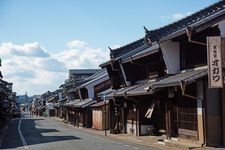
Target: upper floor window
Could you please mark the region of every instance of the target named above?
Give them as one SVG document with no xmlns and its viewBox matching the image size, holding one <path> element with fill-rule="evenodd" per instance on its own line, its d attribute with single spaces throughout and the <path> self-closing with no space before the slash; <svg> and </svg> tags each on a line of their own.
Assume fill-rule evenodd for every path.
<svg viewBox="0 0 225 150">
<path fill-rule="evenodd" d="M 185 69 L 192 68 L 200 66 L 207 65 L 207 46 L 202 45 L 190 42 L 189 42 L 187 37 L 186 36 L 180 40 L 180 64 L 181 70 Z M 220 31 L 217 26 L 205 30 L 197 34 L 193 34 L 192 39 L 192 40 L 197 41 L 204 43 L 206 43 L 206 37 L 209 36 L 216 36 L 220 35 Z"/>
</svg>

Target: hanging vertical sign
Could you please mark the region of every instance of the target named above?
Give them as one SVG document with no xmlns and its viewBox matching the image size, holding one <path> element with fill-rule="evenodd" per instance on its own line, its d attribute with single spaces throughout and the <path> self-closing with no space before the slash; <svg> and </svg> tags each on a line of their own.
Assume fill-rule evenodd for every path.
<svg viewBox="0 0 225 150">
<path fill-rule="evenodd" d="M 208 64 L 208 76 L 209 88 L 223 88 L 223 80 L 222 63 L 222 46 L 221 37 L 219 36 L 214 36 L 210 37 L 207 37 L 207 46 Z"/>
</svg>

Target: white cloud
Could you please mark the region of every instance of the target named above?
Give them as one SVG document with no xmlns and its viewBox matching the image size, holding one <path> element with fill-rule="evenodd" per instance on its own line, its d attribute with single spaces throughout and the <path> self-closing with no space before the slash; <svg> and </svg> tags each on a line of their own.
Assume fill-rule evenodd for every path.
<svg viewBox="0 0 225 150">
<path fill-rule="evenodd" d="M 45 48 L 38 43 L 37 42 L 31 43 L 26 43 L 23 45 L 16 45 L 10 42 L 6 43 L 2 43 L 0 47 L 0 55 L 13 56 L 32 57 L 47 57 L 50 55 L 46 52 Z"/>
<path fill-rule="evenodd" d="M 62 52 L 54 55 L 53 57 L 56 58 L 62 62 L 64 62 L 65 63 L 67 68 L 97 68 L 101 62 L 102 63 L 110 58 L 109 57 L 109 51 L 98 48 L 93 48 L 89 46 L 86 42 L 82 41 L 75 40 L 67 43 L 68 48 Z"/>
<path fill-rule="evenodd" d="M 191 12 L 186 12 L 188 13 L 176 13 L 172 15 L 172 17 L 174 20 L 178 20 L 186 17 L 192 14 Z"/>
<path fill-rule="evenodd" d="M 0 44 L 0 55 L 2 59 L 2 66 L 0 69 L 6 81 L 13 82 L 13 90 L 19 94 L 24 94 L 26 90 L 29 95 L 40 94 L 44 93 L 48 90 L 52 91 L 57 89 L 68 77 L 68 69 L 93 68 L 98 68 L 99 64 L 103 63 L 109 59 L 109 51 L 98 48 L 93 48 L 84 41 L 75 40 L 67 43 L 67 48 L 61 52 L 53 54 L 48 52 L 48 50 L 36 42 L 32 43 L 28 43 L 21 45 L 17 45 L 11 42 L 5 43 Z"/>
<path fill-rule="evenodd" d="M 77 40 L 73 40 L 73 41 L 67 43 L 67 47 L 70 49 L 77 49 L 84 48 L 88 46 L 88 45 L 89 44 L 84 41 Z"/>
<path fill-rule="evenodd" d="M 165 20 L 170 20 L 174 21 L 179 20 L 188 16 L 192 14 L 192 12 L 187 12 L 185 13 L 175 13 L 171 15 L 167 16 L 160 16 L 160 19 Z"/>
</svg>

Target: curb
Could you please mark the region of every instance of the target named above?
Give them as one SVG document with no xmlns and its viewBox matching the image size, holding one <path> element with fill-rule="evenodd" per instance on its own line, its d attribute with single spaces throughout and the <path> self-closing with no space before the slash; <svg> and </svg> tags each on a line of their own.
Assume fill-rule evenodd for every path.
<svg viewBox="0 0 225 150">
<path fill-rule="evenodd" d="M 8 125 L 7 125 L 2 129 L 0 131 L 0 148 L 2 148 L 2 146 L 6 133 L 8 129 Z"/>
</svg>

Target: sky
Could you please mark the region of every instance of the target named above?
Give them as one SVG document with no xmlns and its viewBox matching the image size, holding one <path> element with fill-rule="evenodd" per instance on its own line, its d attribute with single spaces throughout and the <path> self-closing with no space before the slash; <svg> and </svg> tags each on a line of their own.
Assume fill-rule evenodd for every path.
<svg viewBox="0 0 225 150">
<path fill-rule="evenodd" d="M 107 47 L 116 48 L 130 43 L 144 37 L 144 32 L 143 25 L 149 30 L 158 28 L 178 20 L 189 15 L 214 3 L 220 1 L 218 0 L 132 0 L 54 0 L 0 0 L 0 57 L 2 60 L 2 65 L 1 69 L 5 81 L 13 82 L 13 90 L 19 95 L 26 92 L 30 95 L 42 94 L 48 90 L 53 91 L 57 89 L 68 77 L 68 69 L 79 69 L 83 68 L 88 69 L 98 68 L 101 63 L 109 60 L 109 51 Z"/>
</svg>

